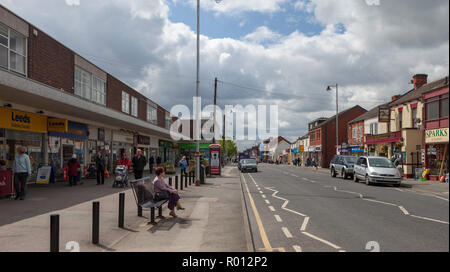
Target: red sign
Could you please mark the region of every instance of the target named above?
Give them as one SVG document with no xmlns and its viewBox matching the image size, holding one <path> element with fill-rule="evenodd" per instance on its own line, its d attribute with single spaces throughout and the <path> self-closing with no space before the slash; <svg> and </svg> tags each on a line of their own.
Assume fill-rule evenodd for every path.
<svg viewBox="0 0 450 272">
<path fill-rule="evenodd" d="M 370 136 L 366 136 L 366 143 L 364 144 L 373 144 L 386 143 L 390 143 L 401 142 L 402 140 L 402 132 L 392 132 L 394 133 L 389 133 L 385 134 Z"/>
</svg>

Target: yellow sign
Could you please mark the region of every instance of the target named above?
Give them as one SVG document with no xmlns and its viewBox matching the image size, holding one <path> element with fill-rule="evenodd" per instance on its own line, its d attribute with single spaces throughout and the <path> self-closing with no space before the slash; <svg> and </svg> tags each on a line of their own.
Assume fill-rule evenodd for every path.
<svg viewBox="0 0 450 272">
<path fill-rule="evenodd" d="M 64 133 L 68 132 L 68 121 L 67 119 L 49 118 L 48 119 L 48 131 L 55 132 L 59 132 Z"/>
<path fill-rule="evenodd" d="M 442 143 L 449 142 L 449 128 L 439 128 L 441 129 L 427 130 L 425 133 L 426 143 Z"/>
<path fill-rule="evenodd" d="M 304 146 L 300 146 L 299 148 L 299 152 L 302 153 L 304 152 Z"/>
<path fill-rule="evenodd" d="M 42 133 L 47 133 L 47 117 L 41 115 L 25 112 L 3 108 L 0 108 L 0 128 L 3 128 L 17 130 Z"/>
</svg>

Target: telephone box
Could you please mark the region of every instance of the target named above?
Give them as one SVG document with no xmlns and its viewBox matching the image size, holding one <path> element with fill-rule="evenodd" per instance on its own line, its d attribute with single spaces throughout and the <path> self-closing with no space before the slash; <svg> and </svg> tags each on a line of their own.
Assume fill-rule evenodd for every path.
<svg viewBox="0 0 450 272">
<path fill-rule="evenodd" d="M 219 144 L 213 144 L 209 146 L 210 152 L 210 157 L 211 155 L 210 162 L 210 174 L 213 175 L 221 175 L 221 145 Z"/>
</svg>

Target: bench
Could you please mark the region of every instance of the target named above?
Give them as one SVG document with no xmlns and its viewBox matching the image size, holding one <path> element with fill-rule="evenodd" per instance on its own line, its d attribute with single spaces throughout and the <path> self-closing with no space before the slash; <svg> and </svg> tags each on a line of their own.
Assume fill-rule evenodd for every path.
<svg viewBox="0 0 450 272">
<path fill-rule="evenodd" d="M 168 200 L 155 201 L 154 198 L 153 184 L 150 178 L 142 178 L 144 179 L 135 180 L 130 182 L 133 193 L 138 209 L 138 216 L 142 218 L 142 209 L 150 209 L 150 220 L 149 224 L 156 225 L 155 216 L 155 209 L 158 208 L 158 218 L 163 219 L 162 212 L 162 207 Z"/>
</svg>

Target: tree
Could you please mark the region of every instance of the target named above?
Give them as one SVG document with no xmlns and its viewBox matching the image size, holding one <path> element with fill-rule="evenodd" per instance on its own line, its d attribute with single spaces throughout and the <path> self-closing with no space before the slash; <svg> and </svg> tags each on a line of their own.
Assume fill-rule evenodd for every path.
<svg viewBox="0 0 450 272">
<path fill-rule="evenodd" d="M 238 149 L 234 141 L 230 140 L 226 140 L 226 149 L 227 153 L 226 155 L 227 157 L 231 157 L 237 154 L 238 153 Z M 221 146 L 223 147 L 225 146 L 223 140 L 221 140 Z"/>
</svg>

